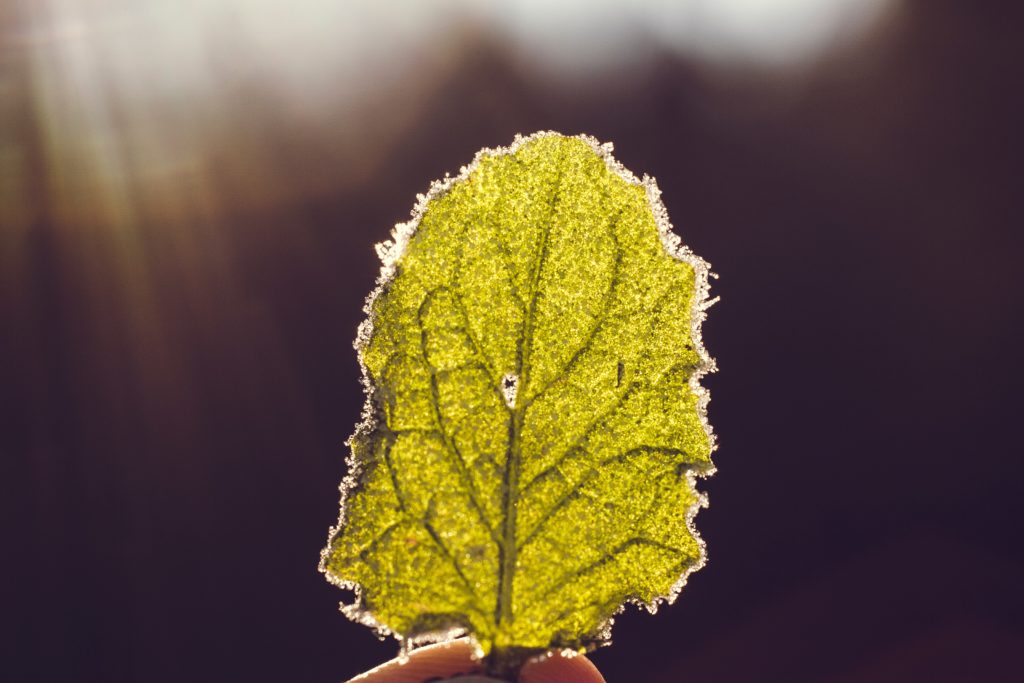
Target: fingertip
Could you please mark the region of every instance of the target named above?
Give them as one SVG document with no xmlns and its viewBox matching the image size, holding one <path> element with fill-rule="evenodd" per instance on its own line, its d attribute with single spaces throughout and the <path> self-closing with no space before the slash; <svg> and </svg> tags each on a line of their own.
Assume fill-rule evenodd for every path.
<svg viewBox="0 0 1024 683">
<path fill-rule="evenodd" d="M 540 658 L 530 661 L 523 667 L 520 677 L 520 683 L 605 683 L 605 680 L 595 666 L 584 656 L 569 650 L 546 654 Z"/>
<path fill-rule="evenodd" d="M 405 660 L 395 659 L 351 679 L 348 683 L 419 683 L 432 678 L 442 679 L 462 674 L 470 674 L 479 672 L 481 667 L 477 658 L 476 646 L 465 638 L 422 647 L 415 650 Z"/>
</svg>

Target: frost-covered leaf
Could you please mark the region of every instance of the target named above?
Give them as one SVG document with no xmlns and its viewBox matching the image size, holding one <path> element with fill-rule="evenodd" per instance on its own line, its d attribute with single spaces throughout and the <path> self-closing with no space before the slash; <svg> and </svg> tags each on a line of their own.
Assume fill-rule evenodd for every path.
<svg viewBox="0 0 1024 683">
<path fill-rule="evenodd" d="M 540 133 L 500 150 L 483 150 L 458 178 L 437 182 L 418 204 L 411 222 L 397 226 L 394 241 L 378 247 L 385 264 L 357 343 L 369 391 L 365 419 L 352 439 L 351 473 L 343 484 L 343 512 L 322 556 L 321 568 L 333 583 L 357 589 L 356 603 L 345 607 L 346 614 L 413 643 L 470 632 L 491 657 L 491 671 L 505 672 L 525 655 L 553 647 L 586 648 L 606 640 L 611 618 L 627 601 L 652 607 L 675 596 L 689 572 L 703 564 L 703 545 L 690 522 L 703 500 L 694 485 L 696 475 L 710 474 L 713 439 L 704 419 L 705 393 L 696 382 L 712 365 L 698 338 L 707 293 L 707 264 L 684 248 L 671 232 L 653 180 L 638 181 L 592 138 Z"/>
</svg>

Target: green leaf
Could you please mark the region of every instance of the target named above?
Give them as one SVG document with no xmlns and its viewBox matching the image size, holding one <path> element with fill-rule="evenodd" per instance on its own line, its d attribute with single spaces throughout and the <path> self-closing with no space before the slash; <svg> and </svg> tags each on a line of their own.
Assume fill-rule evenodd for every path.
<svg viewBox="0 0 1024 683">
<path fill-rule="evenodd" d="M 350 474 L 342 484 L 342 516 L 322 554 L 321 569 L 333 583 L 356 590 L 356 603 L 342 607 L 346 614 L 412 644 L 470 633 L 490 657 L 490 671 L 507 674 L 526 656 L 551 648 L 587 649 L 606 640 L 613 615 L 629 602 L 653 608 L 674 599 L 689 573 L 704 563 L 704 547 L 691 522 L 704 499 L 694 486 L 696 476 L 712 473 L 713 436 L 704 418 L 707 397 L 697 380 L 714 366 L 700 343 L 699 328 L 707 302 L 707 264 L 680 245 L 669 224 L 653 179 L 637 180 L 611 157 L 611 147 L 587 138 L 538 133 L 499 150 L 482 150 L 459 177 L 435 183 L 391 242 L 377 246 L 385 265 L 357 341 L 368 397 L 364 419 L 351 440 Z"/>
</svg>

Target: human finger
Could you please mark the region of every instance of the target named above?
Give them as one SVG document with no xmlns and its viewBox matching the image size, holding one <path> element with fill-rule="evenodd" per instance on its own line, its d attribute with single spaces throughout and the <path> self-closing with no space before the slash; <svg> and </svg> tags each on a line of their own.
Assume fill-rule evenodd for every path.
<svg viewBox="0 0 1024 683">
<path fill-rule="evenodd" d="M 428 681 L 442 680 L 456 675 L 477 673 L 482 669 L 475 657 L 475 648 L 466 638 L 415 649 L 405 660 L 395 659 L 351 679 L 348 683 L 424 683 Z"/>
<path fill-rule="evenodd" d="M 584 656 L 568 651 L 551 653 L 527 663 L 523 668 L 520 675 L 519 683 L 605 683 L 605 680 L 595 666 Z"/>
</svg>

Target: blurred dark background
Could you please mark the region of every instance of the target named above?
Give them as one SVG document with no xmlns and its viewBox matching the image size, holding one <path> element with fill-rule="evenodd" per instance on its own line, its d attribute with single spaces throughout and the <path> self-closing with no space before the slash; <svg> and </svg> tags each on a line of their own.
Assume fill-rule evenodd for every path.
<svg viewBox="0 0 1024 683">
<path fill-rule="evenodd" d="M 1021 429 L 1024 317 L 1021 129 L 1024 115 L 1020 25 L 1001 3 L 945 0 L 651 2 L 617 9 L 610 3 L 326 3 L 23 0 L 0 4 L 0 475 L 3 509 L 0 678 L 12 681 L 341 681 L 394 655 L 397 647 L 337 613 L 341 593 L 316 573 L 317 556 L 336 511 L 345 447 L 363 400 L 351 341 L 379 266 L 373 250 L 432 180 L 469 162 L 475 151 L 542 128 L 595 134 L 633 171 L 657 176 L 678 233 L 720 273 L 705 339 L 722 370 L 709 378 L 711 419 L 720 437 L 717 476 L 703 484 L 712 506 L 697 517 L 711 557 L 674 606 L 651 616 L 631 608 L 616 621 L 613 646 L 592 654 L 609 681 L 965 682 L 1009 680 L 1020 674 L 1024 640 L 1024 510 Z"/>
</svg>

